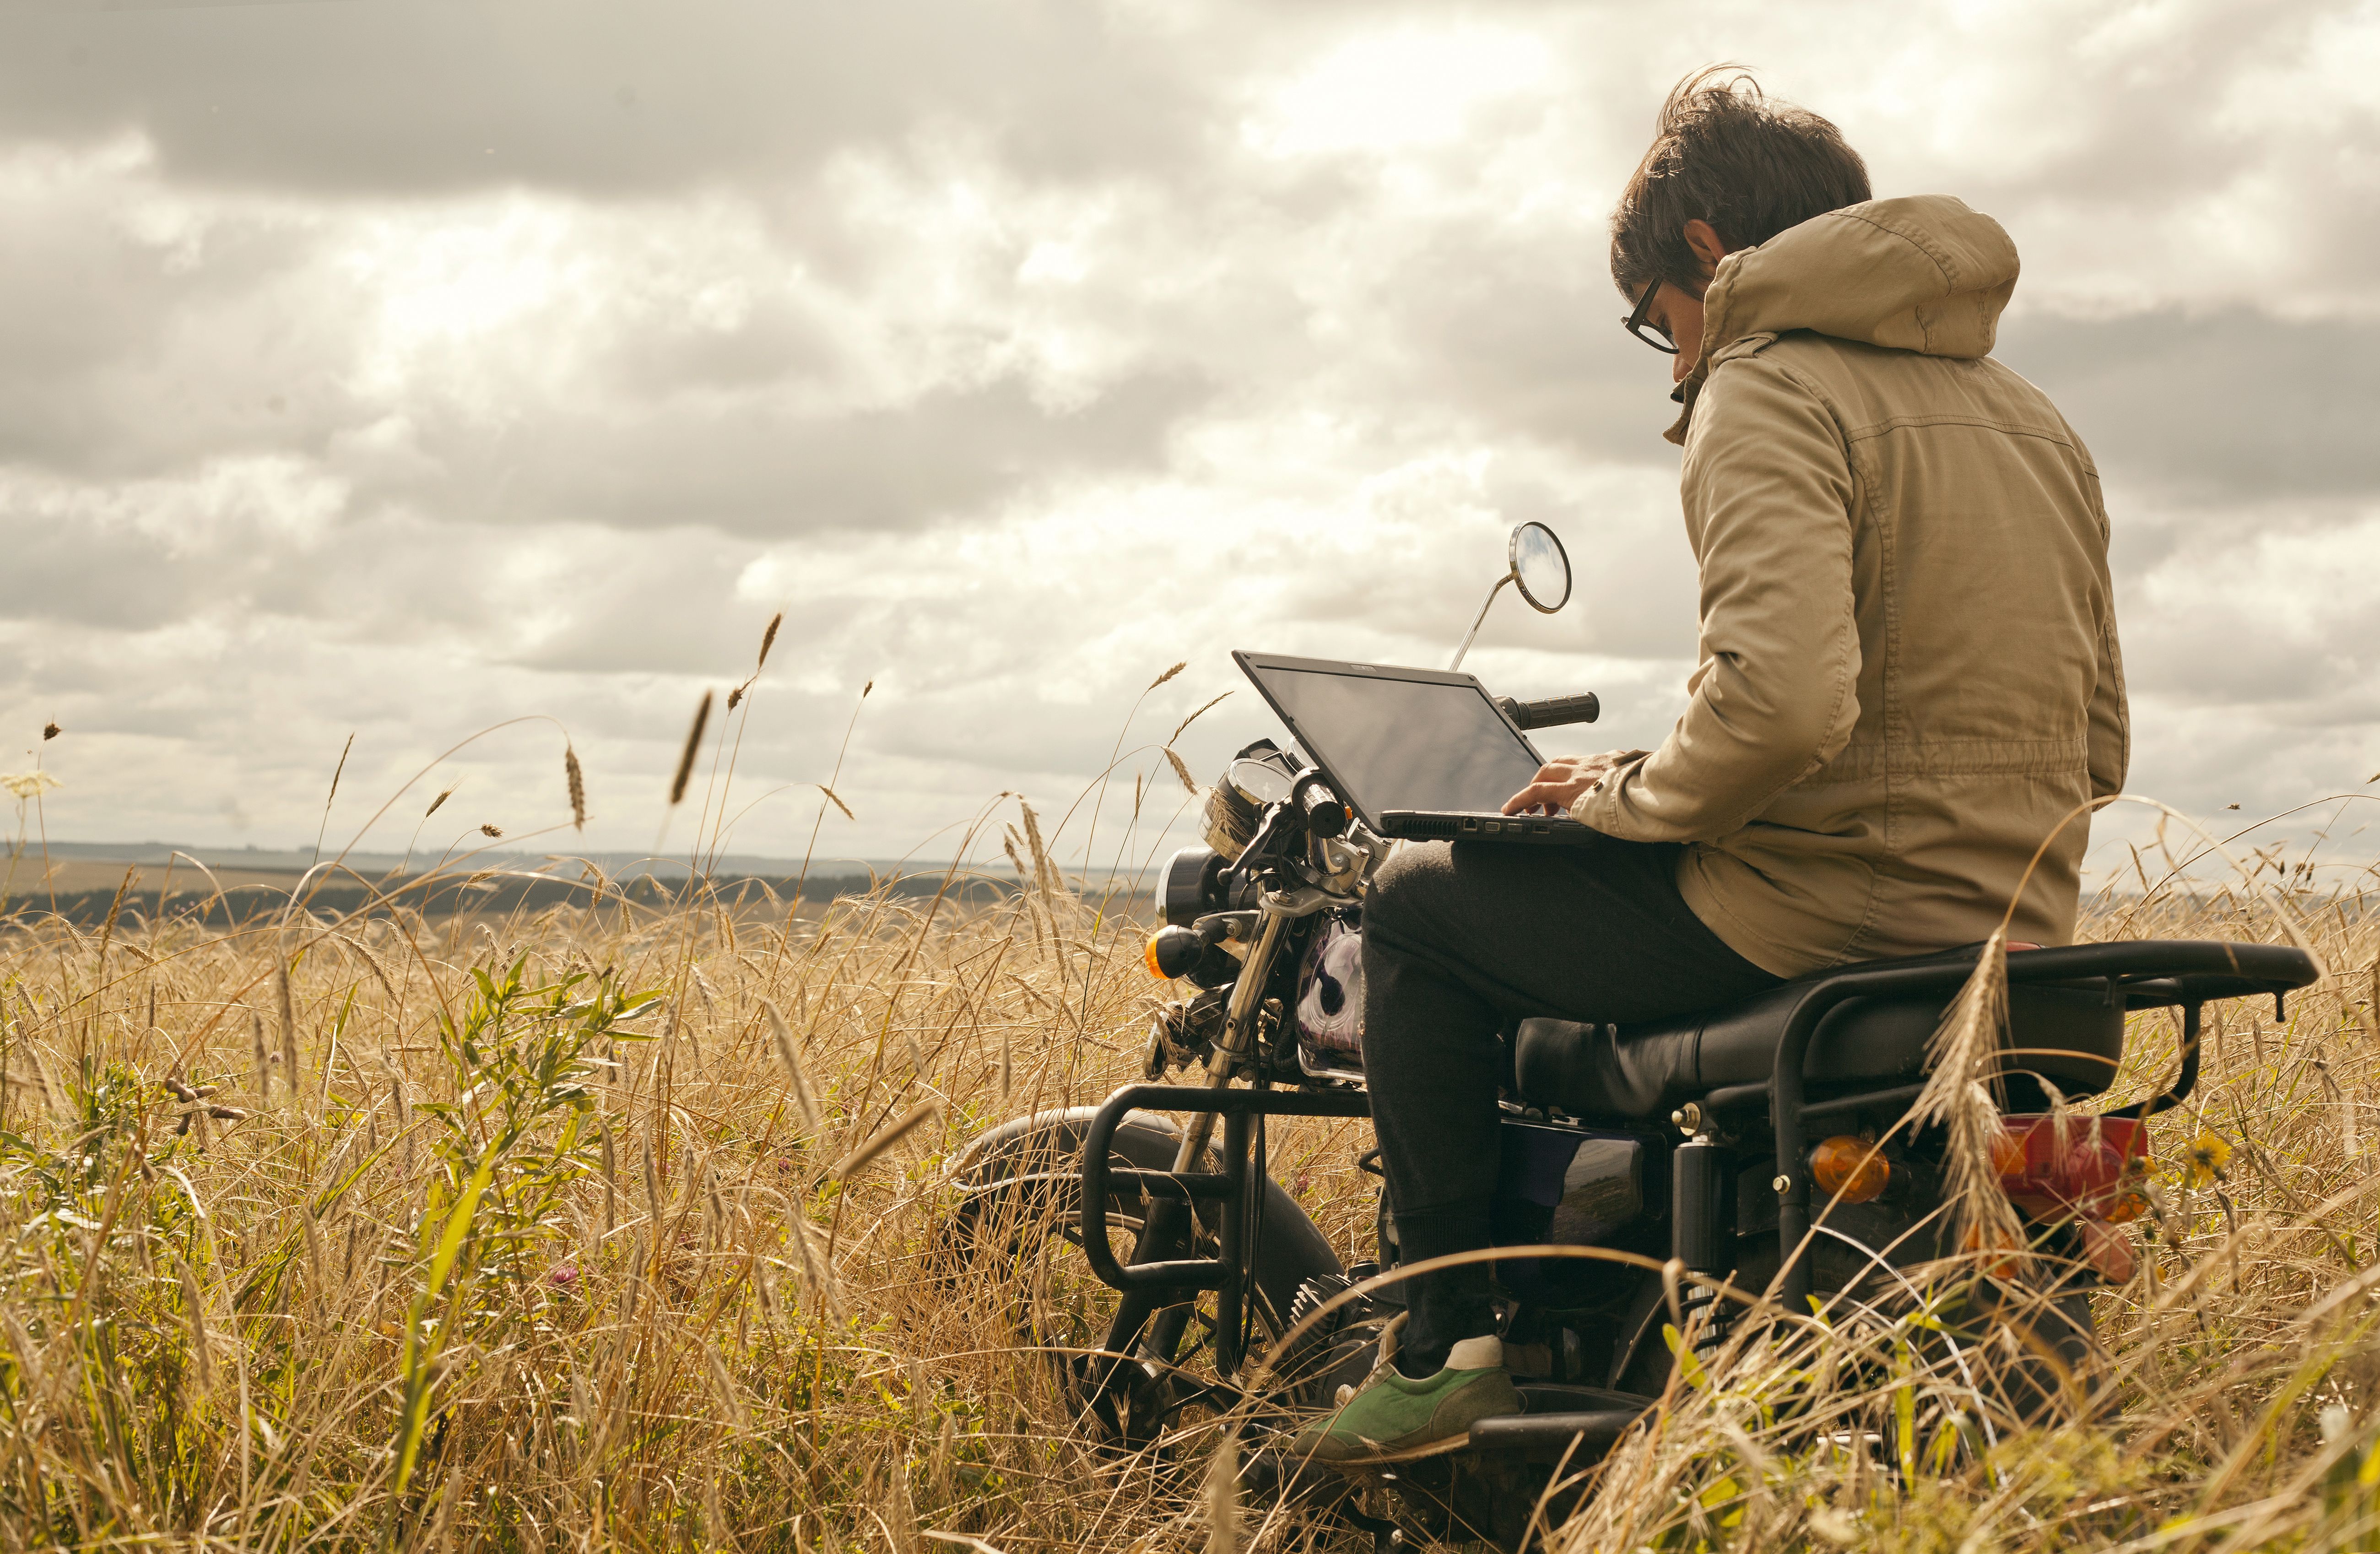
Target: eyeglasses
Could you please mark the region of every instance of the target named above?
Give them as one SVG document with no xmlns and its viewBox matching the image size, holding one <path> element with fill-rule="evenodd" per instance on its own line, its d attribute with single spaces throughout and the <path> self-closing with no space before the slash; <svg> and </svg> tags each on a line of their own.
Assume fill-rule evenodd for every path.
<svg viewBox="0 0 2380 1554">
<path fill-rule="evenodd" d="M 1657 278 L 1649 284 L 1632 313 L 1623 320 L 1623 326 L 1629 334 L 1643 343 L 1665 354 L 1675 355 L 1679 349 L 1666 329 L 1650 322 L 1648 315 L 1649 308 L 1662 283 Z"/>
</svg>

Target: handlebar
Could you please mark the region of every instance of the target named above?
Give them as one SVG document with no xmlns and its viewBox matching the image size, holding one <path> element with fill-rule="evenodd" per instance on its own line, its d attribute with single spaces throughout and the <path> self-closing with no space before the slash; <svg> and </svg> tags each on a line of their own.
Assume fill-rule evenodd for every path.
<svg viewBox="0 0 2380 1554">
<path fill-rule="evenodd" d="M 1599 698 L 1592 692 L 1580 695 L 1524 701 L 1504 697 L 1495 698 L 1497 705 L 1519 727 L 1524 730 L 1597 722 L 1599 715 Z"/>
<path fill-rule="evenodd" d="M 1344 834 L 1351 816 L 1348 807 L 1324 783 L 1318 771 L 1309 770 L 1298 778 L 1292 791 L 1292 803 L 1310 833 L 1320 837 L 1337 837 Z"/>
</svg>

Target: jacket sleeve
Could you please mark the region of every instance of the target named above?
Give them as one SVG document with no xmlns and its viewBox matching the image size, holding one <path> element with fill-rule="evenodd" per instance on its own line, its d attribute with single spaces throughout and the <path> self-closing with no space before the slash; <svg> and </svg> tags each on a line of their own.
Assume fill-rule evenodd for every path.
<svg viewBox="0 0 2380 1554">
<path fill-rule="evenodd" d="M 1857 723 L 1860 652 L 1853 602 L 1851 510 L 1854 486 L 1839 425 L 1827 405 L 1782 367 L 1756 355 L 1721 362 L 1704 387 L 1686 451 L 1682 489 L 1687 527 L 1700 566 L 1700 662 L 1689 682 L 1690 703 L 1661 747 L 1582 797 L 1572 816 L 1608 835 L 1640 841 L 1709 841 L 1742 828 L 1783 790 L 1842 750 Z"/>
<path fill-rule="evenodd" d="M 2104 556 L 2108 526 L 2095 477 L 2090 485 L 2093 506 L 2098 511 L 2103 542 L 2099 580 L 2107 605 L 2100 625 L 2095 683 L 2088 715 L 2087 755 L 2091 795 L 2095 801 L 2121 792 L 2127 776 L 2129 761 L 2129 714 L 2110 579 Z"/>
</svg>

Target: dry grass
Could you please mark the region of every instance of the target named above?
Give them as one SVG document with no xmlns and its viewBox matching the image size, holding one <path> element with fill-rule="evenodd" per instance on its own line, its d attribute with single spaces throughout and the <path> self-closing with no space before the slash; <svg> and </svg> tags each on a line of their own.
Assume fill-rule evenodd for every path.
<svg viewBox="0 0 2380 1554">
<path fill-rule="evenodd" d="M 0 1544 L 416 1548 L 424 1549 L 1211 1548 L 1210 1427 L 1135 1458 L 1106 1454 L 1069 1433 L 1047 1358 L 1019 1342 L 1020 1314 L 1061 1315 L 1099 1293 L 1058 1264 L 956 1266 L 933 1255 L 951 1204 L 943 1163 L 965 1141 L 1011 1114 L 1094 1099 L 1135 1074 L 1153 988 L 1137 967 L 1136 934 L 1038 868 L 1041 881 L 991 912 L 880 894 L 814 915 L 740 918 L 697 900 L 667 913 L 613 904 L 503 922 L 292 918 L 246 934 L 128 921 L 99 934 L 28 917 L 0 933 Z M 1570 1548 L 2370 1548 L 2380 1525 L 2380 1411 L 2373 1407 L 2380 1204 L 2370 1144 L 2375 932 L 2360 892 L 2316 904 L 2297 892 L 2294 917 L 2337 975 L 2275 1024 L 2269 1008 L 2227 1010 L 2193 1105 L 2157 1123 L 2160 1198 L 2141 1277 L 2098 1299 L 2107 1363 L 2090 1378 L 2096 1427 L 1984 1438 L 1956 1368 L 1840 1337 L 1797 1357 L 1835 1378 L 1812 1414 L 1808 1375 L 1763 1350 L 1678 1399 L 1605 1467 L 1603 1491 L 1555 1540 Z M 1272 1159 L 1346 1256 L 1365 1253 L 1372 1208 L 1351 1123 L 1279 1130 Z M 2287 932 L 2270 898 L 2163 893 L 2099 914 L 2097 936 L 2276 938 Z M 1364 1537 L 1256 1504 L 1238 1511 L 1241 1547 L 1368 1547 Z M 2169 1026 L 2152 1015 L 2138 1033 L 2139 1092 L 2170 1058 Z"/>
<path fill-rule="evenodd" d="M 0 1543 L 79 1546 L 199 1534 L 228 1543 L 823 1548 L 888 1536 L 909 1547 L 917 1524 L 1032 1548 L 1138 1524 L 1147 1488 L 1117 1498 L 1111 1469 L 1054 1429 L 1046 1364 L 1017 1349 L 1014 1290 L 929 1265 L 948 1151 L 1008 1113 L 1099 1097 L 1133 1064 L 1151 993 L 1130 931 L 1062 889 L 968 916 L 887 893 L 776 920 L 612 905 L 498 923 L 392 917 L 230 934 L 161 924 L 96 934 L 55 922 L 21 925 L 0 941 L 6 1012 L 0 1393 Z M 782 1014 L 819 1111 L 812 1127 L 788 1082 L 769 1006 Z"/>
<path fill-rule="evenodd" d="M 2301 942 L 2331 974 L 2289 1002 L 2286 1022 L 2265 1002 L 2210 1008 L 2205 1066 L 2192 1101 L 2153 1123 L 2153 1212 L 2134 1223 L 2140 1269 L 2128 1284 L 2093 1297 L 2103 1354 L 2071 1382 L 2063 1418 L 2052 1428 L 1995 1429 L 1981 1400 L 2010 1356 L 1985 1347 L 1928 1359 L 1923 1321 L 1905 1314 L 1744 1355 L 1734 1370 L 1682 1389 L 1675 1407 L 1600 1466 L 1599 1494 L 1552 1541 L 1561 1548 L 1833 1547 L 1891 1549 L 2370 1549 L 2380 1543 L 2380 1179 L 2371 1150 L 2380 937 L 2369 872 L 2317 896 L 2312 868 L 2275 856 L 2238 886 L 2205 894 L 2144 873 L 2139 895 L 2097 904 L 2082 926 L 2085 939 L 2199 938 Z M 2158 1091 L 2170 1079 L 2178 1031 L 2170 1014 L 2134 1016 L 2126 1078 L 2106 1100 L 2121 1104 Z"/>
</svg>

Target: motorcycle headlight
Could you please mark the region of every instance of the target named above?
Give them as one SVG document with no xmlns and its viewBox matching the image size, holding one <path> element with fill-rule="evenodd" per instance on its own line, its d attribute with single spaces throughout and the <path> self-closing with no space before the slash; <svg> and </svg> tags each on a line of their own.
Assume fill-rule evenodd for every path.
<svg viewBox="0 0 2380 1554">
<path fill-rule="evenodd" d="M 1222 880 L 1230 862 L 1210 847 L 1192 846 L 1178 851 L 1166 862 L 1159 902 L 1163 921 L 1169 926 L 1186 927 L 1207 913 L 1222 909 Z"/>
</svg>

